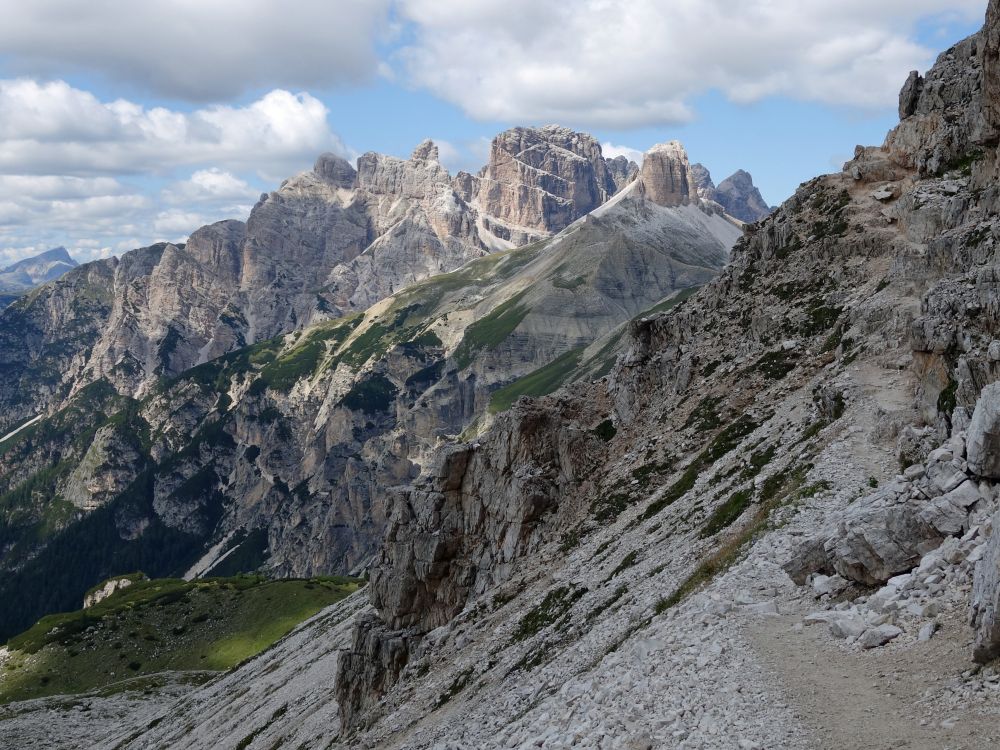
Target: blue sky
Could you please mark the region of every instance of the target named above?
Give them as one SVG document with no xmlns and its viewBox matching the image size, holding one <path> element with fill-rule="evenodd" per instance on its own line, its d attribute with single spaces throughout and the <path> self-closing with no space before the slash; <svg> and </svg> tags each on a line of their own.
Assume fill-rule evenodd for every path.
<svg viewBox="0 0 1000 750">
<path fill-rule="evenodd" d="M 839 0 L 575 0 L 546 4 L 531 0 L 291 0 L 282 6 L 263 0 L 147 0 L 143 3 L 37 0 L 29 4 L 0 0 L 0 199 L 0 264 L 62 243 L 84 261 L 163 239 L 180 240 L 203 223 L 229 217 L 243 218 L 261 191 L 274 189 L 283 178 L 309 167 L 319 151 L 333 150 L 352 157 L 370 149 L 404 157 L 426 136 L 437 140 L 448 169 L 479 169 L 491 138 L 506 127 L 554 122 L 594 134 L 611 151 L 637 155 L 657 142 L 678 138 L 718 181 L 739 168 L 750 171 L 768 202 L 779 203 L 804 179 L 838 168 L 858 144 L 879 144 L 896 121 L 896 93 L 910 68 L 925 70 L 937 53 L 980 27 L 986 0 Z"/>
</svg>

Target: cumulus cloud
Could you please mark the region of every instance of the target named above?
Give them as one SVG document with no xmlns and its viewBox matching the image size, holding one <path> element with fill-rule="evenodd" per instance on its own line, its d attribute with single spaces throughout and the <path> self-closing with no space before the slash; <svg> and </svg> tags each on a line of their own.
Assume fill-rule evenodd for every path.
<svg viewBox="0 0 1000 750">
<path fill-rule="evenodd" d="M 165 188 L 162 194 L 165 201 L 172 204 L 182 204 L 195 202 L 204 203 L 221 203 L 225 204 L 253 202 L 259 194 L 249 183 L 227 171 L 216 168 L 196 170 L 188 179 L 176 182 Z"/>
<path fill-rule="evenodd" d="M 101 174 L 161 174 L 179 166 L 210 163 L 225 168 L 240 170 L 252 169 L 273 179 L 309 164 L 320 151 L 346 152 L 341 140 L 330 130 L 326 105 L 309 94 L 275 90 L 244 106 L 217 105 L 188 112 L 158 107 L 147 108 L 124 99 L 104 103 L 91 93 L 57 80 L 43 83 L 28 79 L 0 80 L 0 173 L 90 175 Z"/>
<path fill-rule="evenodd" d="M 602 152 L 606 158 L 615 158 L 619 156 L 623 156 L 641 166 L 643 160 L 644 152 L 643 151 L 629 146 L 612 144 L 611 142 L 604 142 L 602 145 Z"/>
<path fill-rule="evenodd" d="M 6 55 L 5 68 L 21 75 L 49 77 L 66 75 L 67 69 L 100 74 L 115 82 L 123 82 L 145 92 L 200 102 L 230 99 L 251 91 L 275 87 L 298 88 L 321 88 L 362 81 L 374 75 L 379 64 L 374 45 L 383 31 L 390 0 L 296 0 L 280 3 L 269 0 L 101 0 L 35 0 L 5 4 L 0 33 L 0 46 Z"/>
<path fill-rule="evenodd" d="M 412 24 L 413 42 L 399 52 L 396 61 L 413 82 L 481 119 L 509 121 L 561 121 L 618 128 L 684 122 L 693 119 L 692 98 L 711 89 L 721 90 L 734 101 L 748 103 L 776 95 L 826 104 L 873 108 L 891 105 L 908 70 L 927 67 L 934 54 L 911 39 L 916 22 L 941 14 L 964 22 L 983 17 L 983 0 L 838 0 L 671 0 L 573 0 L 561 3 L 539 3 L 535 0 L 399 0 L 399 13 Z"/>
<path fill-rule="evenodd" d="M 36 248 L 64 244 L 85 260 L 162 239 L 179 240 L 203 224 L 225 218 L 245 218 L 262 190 L 310 166 L 319 152 L 348 152 L 329 124 L 327 106 L 309 94 L 274 90 L 243 106 L 216 105 L 188 111 L 146 106 L 127 100 L 102 101 L 91 93 L 60 81 L 41 82 L 28 79 L 0 80 L 0 250 L 5 258 L 15 251 L 26 255 Z"/>
</svg>

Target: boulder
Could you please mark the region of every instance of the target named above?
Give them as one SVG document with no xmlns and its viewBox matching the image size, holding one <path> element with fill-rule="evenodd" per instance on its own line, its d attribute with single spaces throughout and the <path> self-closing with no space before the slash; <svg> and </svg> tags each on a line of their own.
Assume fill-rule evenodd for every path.
<svg viewBox="0 0 1000 750">
<path fill-rule="evenodd" d="M 1000 383 L 993 383 L 983 388 L 973 414 L 967 433 L 967 453 L 969 470 L 977 476 L 992 479 L 1000 479 Z"/>
<path fill-rule="evenodd" d="M 993 532 L 989 539 L 980 549 L 984 550 L 974 569 L 970 611 L 970 622 L 974 631 L 973 652 L 974 659 L 978 662 L 985 663 L 1000 656 L 1000 535 L 997 531 L 1000 526 L 1000 510 L 992 518 Z"/>
<path fill-rule="evenodd" d="M 898 637 L 903 632 L 899 627 L 888 624 L 884 624 L 869 629 L 862 634 L 858 640 L 863 649 L 870 649 L 879 647 Z"/>
</svg>

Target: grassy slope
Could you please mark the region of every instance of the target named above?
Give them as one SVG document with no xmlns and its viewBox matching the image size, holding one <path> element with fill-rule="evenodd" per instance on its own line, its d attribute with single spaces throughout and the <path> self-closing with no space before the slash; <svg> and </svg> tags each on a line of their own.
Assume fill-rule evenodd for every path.
<svg viewBox="0 0 1000 750">
<path fill-rule="evenodd" d="M 577 368 L 583 354 L 584 346 L 564 353 L 546 365 L 496 391 L 492 395 L 489 406 L 490 413 L 496 413 L 508 410 L 520 396 L 538 397 L 555 392 Z"/>
<path fill-rule="evenodd" d="M 89 609 L 44 617 L 32 628 L 7 642 L 12 653 L 0 664 L 0 703 L 58 694 L 80 693 L 167 670 L 226 670 L 269 647 L 299 623 L 361 587 L 360 581 L 344 578 L 269 581 L 259 576 L 241 576 L 227 579 L 209 579 L 187 582 L 175 579 L 161 579 L 137 583 Z"/>
</svg>

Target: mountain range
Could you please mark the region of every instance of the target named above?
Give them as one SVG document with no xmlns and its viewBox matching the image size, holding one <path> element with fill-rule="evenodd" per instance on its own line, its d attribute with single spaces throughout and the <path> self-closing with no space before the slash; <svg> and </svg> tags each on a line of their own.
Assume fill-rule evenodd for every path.
<svg viewBox="0 0 1000 750">
<path fill-rule="evenodd" d="M 5 307 L 25 292 L 39 285 L 58 278 L 65 273 L 79 265 L 63 247 L 57 247 L 37 255 L 23 259 L 0 270 L 0 307 Z"/>
<path fill-rule="evenodd" d="M 448 177 L 431 142 L 422 143 L 407 161 L 366 153 L 355 168 L 331 154 L 260 201 L 246 223 L 222 222 L 195 231 L 185 246 L 158 245 L 87 265 L 36 291 L 0 316 L 5 373 L 3 425 L 14 433 L 0 442 L 0 489 L 5 500 L 0 565 L 7 572 L 0 593 L 14 603 L 0 620 L 0 633 L 11 635 L 47 612 L 72 608 L 88 588 L 111 575 L 138 568 L 151 575 L 211 575 L 224 560 L 285 577 L 350 572 L 370 561 L 386 525 L 384 497 L 390 487 L 414 479 L 440 442 L 481 431 L 520 395 L 544 395 L 566 382 L 601 376 L 613 365 L 624 323 L 648 310 L 670 306 L 720 272 L 742 225 L 696 191 L 688 156 L 676 141 L 650 150 L 641 167 L 618 163 L 621 188 L 592 137 L 554 127 L 511 130 L 496 137 L 491 162 L 476 176 Z M 59 570 L 59 582 L 42 589 L 30 584 Z"/>
<path fill-rule="evenodd" d="M 927 74 L 911 73 L 899 96 L 899 123 L 878 147 L 859 147 L 841 171 L 810 179 L 773 213 L 740 171 L 717 186 L 676 141 L 656 145 L 637 164 L 604 158 L 594 138 L 558 127 L 516 128 L 496 136 L 483 171 L 449 176 L 426 141 L 406 161 L 367 153 L 354 166 L 331 154 L 260 200 L 248 220 L 202 227 L 184 246 L 161 244 L 81 267 L 31 292 L 0 315 L 0 425 L 0 600 L 4 601 L 1 694 L 33 699 L 0 708 L 0 729 L 19 746 L 130 748 L 639 748 L 992 747 L 1000 646 L 1000 253 L 1000 2 L 990 0 L 984 29 L 944 52 Z M 336 571 L 366 577 L 329 591 L 329 607 L 300 617 L 226 673 L 192 668 L 191 633 L 236 630 L 226 614 L 205 611 L 201 597 L 271 596 L 258 579 L 197 580 L 250 572 L 305 578 Z M 49 698 L 81 662 L 95 693 Z M 180 648 L 184 670 L 145 672 L 135 653 L 168 664 Z"/>
</svg>

